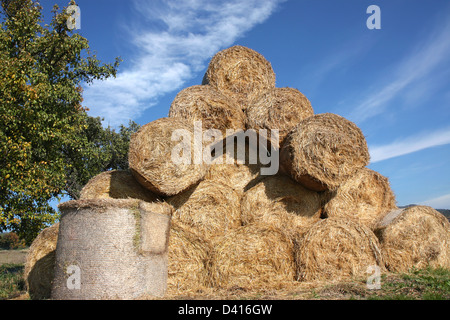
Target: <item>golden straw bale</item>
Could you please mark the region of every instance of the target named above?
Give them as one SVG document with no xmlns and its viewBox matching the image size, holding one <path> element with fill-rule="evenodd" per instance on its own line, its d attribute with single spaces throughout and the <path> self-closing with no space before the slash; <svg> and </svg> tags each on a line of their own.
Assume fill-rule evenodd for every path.
<svg viewBox="0 0 450 320">
<path fill-rule="evenodd" d="M 374 233 L 366 227 L 354 221 L 344 219 L 328 218 L 318 222 L 309 229 L 303 236 L 296 239 L 295 260 L 296 258 L 298 280 L 303 281 L 316 281 L 339 280 L 347 279 L 353 277 L 367 276 L 366 272 L 369 266 L 377 266 L 384 271 L 384 264 L 381 253 L 378 240 Z"/>
<path fill-rule="evenodd" d="M 450 268 L 450 224 L 447 218 L 437 211 L 430 207 L 426 206 L 413 206 L 405 209 L 401 209 L 395 210 L 386 215 L 376 228 L 375 233 L 379 238 L 383 255 L 388 269 L 394 272 L 406 272 L 412 268 L 437 267 Z"/>
<path fill-rule="evenodd" d="M 340 116 L 328 113 L 311 116 L 301 121 L 287 136 L 280 151 L 280 160 L 281 170 L 306 187 L 315 191 L 335 190 L 347 180 L 355 174 L 357 170 L 368 165 L 370 158 L 366 140 L 360 129 L 352 122 Z"/>
<path fill-rule="evenodd" d="M 137 199 L 149 202 L 156 201 L 158 197 L 138 183 L 131 172 L 122 170 L 114 170 L 101 173 L 92 178 L 83 188 L 81 191 L 80 199 Z"/>
<path fill-rule="evenodd" d="M 320 220 L 321 212 L 321 197 L 317 192 L 311 191 L 305 188 L 288 177 L 280 175 L 266 177 L 253 187 L 246 191 L 241 201 L 241 213 L 243 225 L 255 223 L 259 225 L 267 225 L 282 229 L 288 234 L 302 232 L 316 222 Z"/>
<path fill-rule="evenodd" d="M 395 196 L 390 187 L 388 179 L 380 174 L 374 171 L 364 167 L 339 187 L 332 198 L 324 207 L 324 214 L 328 217 L 337 217 L 357 219 L 362 224 L 373 230 L 377 223 L 389 212 L 397 208 L 396 203 Z"/>
<path fill-rule="evenodd" d="M 173 206 L 176 210 L 172 217 L 172 221 L 178 221 L 188 226 L 200 234 L 206 239 L 210 239 L 214 237 L 222 235 L 241 225 L 240 212 L 240 196 L 237 192 L 227 185 L 212 181 L 204 180 L 194 187 L 185 192 L 168 198 L 167 202 Z"/>
<path fill-rule="evenodd" d="M 269 130 L 274 129 L 279 129 L 279 134 L 280 146 L 288 133 L 302 120 L 314 115 L 313 109 L 309 100 L 297 89 L 287 87 L 285 88 L 274 88 L 265 92 L 246 109 L 247 119 L 247 128 L 256 130 L 265 129 Z"/>
<path fill-rule="evenodd" d="M 42 299 L 49 299 L 51 296 L 52 282 L 54 278 L 54 273 L 56 258 L 56 248 L 59 230 L 59 223 L 57 223 L 41 231 L 32 243 L 27 254 L 24 271 L 24 278 L 29 295 L 31 299 L 41 300 Z"/>
<path fill-rule="evenodd" d="M 213 248 L 211 271 L 211 280 L 215 287 L 224 288 L 269 289 L 267 288 L 278 289 L 295 280 L 295 265 L 293 257 L 293 242 L 281 230 L 273 228 L 263 228 L 253 225 L 247 225 L 231 231 L 222 237 L 214 239 L 212 244 Z"/>
<path fill-rule="evenodd" d="M 275 87 L 276 78 L 271 64 L 259 53 L 251 49 L 241 46 L 234 46 L 217 53 L 211 60 L 203 80 L 203 84 L 209 84 L 225 95 L 234 98 L 242 109 L 245 110 L 251 102 L 259 96 L 265 91 Z"/>
<path fill-rule="evenodd" d="M 202 121 L 203 129 L 216 129 L 225 133 L 226 129 L 245 129 L 246 118 L 244 112 L 237 106 L 235 101 L 227 97 L 208 85 L 196 85 L 187 88 L 179 92 L 171 104 L 169 112 L 169 117 L 181 118 L 194 121 Z"/>
<path fill-rule="evenodd" d="M 220 183 L 225 184 L 231 187 L 240 194 L 242 194 L 251 186 L 261 179 L 259 167 L 256 165 L 252 165 L 240 164 L 236 163 L 230 164 L 222 163 L 224 164 L 218 164 L 212 163 L 207 174 L 205 177 L 205 180 L 212 181 Z"/>
<path fill-rule="evenodd" d="M 191 228 L 176 221 L 172 221 L 169 240 L 168 251 L 168 280 L 167 295 L 171 296 L 195 292 L 209 286 L 209 273 L 208 269 L 210 261 L 211 249 L 210 245 L 196 234 Z"/>
<path fill-rule="evenodd" d="M 265 138 L 263 141 L 256 131 L 250 132 L 239 131 L 229 135 L 222 140 L 211 145 L 212 153 L 213 154 L 212 161 L 205 179 L 220 182 L 230 186 L 241 194 L 253 186 L 260 180 L 266 177 L 267 173 L 263 171 L 268 169 L 273 164 L 269 162 L 262 163 L 261 154 L 267 155 L 267 150 L 271 147 L 270 144 Z M 270 159 L 266 159 L 266 161 L 275 161 L 275 155 L 272 155 Z"/>
<path fill-rule="evenodd" d="M 130 140 L 129 159 L 129 164 L 131 171 L 137 180 L 146 188 L 158 195 L 167 196 L 171 196 L 183 192 L 203 179 L 206 174 L 208 167 L 202 159 L 197 160 L 195 155 L 197 154 L 193 126 L 189 123 L 176 118 L 161 118 L 141 127 L 137 133 L 133 134 Z M 178 137 L 172 137 L 173 133 L 181 135 Z M 174 161 L 173 155 L 178 156 L 177 161 Z M 184 159 L 188 161 L 181 161 Z"/>
</svg>

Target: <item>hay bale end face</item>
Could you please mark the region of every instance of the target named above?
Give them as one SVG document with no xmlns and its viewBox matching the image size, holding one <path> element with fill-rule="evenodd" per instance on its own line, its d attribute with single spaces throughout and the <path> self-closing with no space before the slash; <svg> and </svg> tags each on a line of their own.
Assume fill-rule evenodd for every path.
<svg viewBox="0 0 450 320">
<path fill-rule="evenodd" d="M 204 180 L 196 186 L 185 192 L 167 199 L 167 202 L 173 206 L 176 210 L 172 217 L 173 221 L 179 221 L 204 237 L 204 239 L 211 239 L 215 237 L 220 236 L 241 225 L 240 210 L 240 195 L 234 189 L 227 185 L 212 181 Z"/>
<path fill-rule="evenodd" d="M 182 118 L 192 122 L 197 121 L 202 121 L 204 130 L 211 129 L 216 129 L 225 133 L 226 129 L 245 129 L 246 118 L 244 112 L 237 106 L 235 102 L 208 85 L 196 85 L 185 89 L 179 92 L 171 104 L 169 112 L 169 117 Z"/>
<path fill-rule="evenodd" d="M 193 125 L 180 119 L 170 118 L 161 118 L 143 126 L 131 137 L 129 153 L 129 164 L 131 171 L 136 178 L 143 186 L 156 194 L 163 196 L 170 196 L 181 193 L 200 181 L 206 175 L 207 169 L 207 165 L 202 161 L 196 161 L 195 156 L 195 144 L 194 129 Z M 188 136 L 187 138 L 181 135 L 172 142 L 172 135 L 177 129 L 180 134 L 185 132 Z M 175 163 L 172 158 L 172 152 L 179 149 L 180 157 Z M 187 162 L 177 161 L 186 157 Z"/>
<path fill-rule="evenodd" d="M 366 140 L 360 129 L 352 122 L 340 116 L 328 113 L 312 116 L 302 121 L 288 134 L 280 151 L 280 160 L 281 170 L 306 187 L 314 191 L 336 190 L 339 186 L 355 174 L 357 170 L 368 165 L 370 158 Z"/>
<path fill-rule="evenodd" d="M 81 192 L 80 200 L 85 199 L 137 199 L 149 202 L 157 201 L 158 197 L 150 191 L 144 188 L 134 177 L 129 171 L 117 170 L 104 172 L 92 178 L 83 188 Z"/>
<path fill-rule="evenodd" d="M 311 227 L 309 231 L 296 240 L 297 244 L 295 252 L 298 280 L 303 281 L 318 281 L 341 280 L 353 277 L 366 277 L 367 268 L 371 266 L 377 266 L 384 271 L 384 264 L 381 253 L 378 240 L 374 233 L 366 227 L 354 221 L 332 218 L 328 218 L 320 221 Z"/>
<path fill-rule="evenodd" d="M 360 170 L 337 189 L 330 201 L 328 201 L 324 207 L 324 212 L 325 216 L 330 217 L 348 218 L 355 219 L 360 223 L 372 229 L 373 230 L 378 222 L 389 212 L 397 208 L 396 203 L 395 196 L 390 187 L 388 179 L 380 174 L 365 167 Z"/>
<path fill-rule="evenodd" d="M 275 74 L 270 63 L 259 53 L 251 49 L 241 46 L 234 46 L 219 52 L 211 59 L 202 84 L 209 84 L 225 95 L 231 97 L 237 101 L 241 109 L 245 110 L 250 104 L 254 100 L 265 91 L 275 87 Z"/>
<path fill-rule="evenodd" d="M 314 115 L 313 109 L 309 100 L 297 89 L 287 87 L 285 88 L 275 88 L 267 91 L 255 100 L 246 110 L 248 120 L 246 128 L 258 130 L 263 129 L 269 130 L 274 129 L 279 129 L 280 146 L 288 133 L 302 120 Z"/>
<path fill-rule="evenodd" d="M 213 242 L 213 250 L 211 266 L 211 279 L 214 287 L 223 288 L 272 289 L 278 289 L 293 282 L 295 278 L 295 266 L 293 258 L 293 244 L 288 237 L 279 230 L 271 228 L 262 228 L 252 225 L 247 225 L 231 231 L 222 237 L 216 238 Z"/>
<path fill-rule="evenodd" d="M 24 271 L 24 278 L 27 290 L 31 299 L 35 299 L 39 300 L 44 299 L 49 299 L 51 296 L 52 282 L 54 277 L 55 261 L 56 257 L 55 253 L 57 244 L 59 228 L 59 223 L 57 223 L 41 231 L 31 245 L 27 254 Z"/>
<path fill-rule="evenodd" d="M 428 266 L 437 267 L 450 268 L 450 224 L 447 218 L 437 211 L 430 207 L 424 206 L 414 206 L 408 208 L 395 210 L 386 215 L 376 228 L 375 233 L 379 238 L 383 255 L 385 259 L 387 268 L 391 271 L 396 272 L 407 272 L 412 268 L 416 268 L 420 269 Z"/>
<path fill-rule="evenodd" d="M 255 224 L 269 226 L 279 228 L 287 233 L 295 233 L 302 232 L 320 219 L 321 213 L 321 198 L 318 193 L 307 189 L 286 176 L 277 175 L 267 177 L 262 180 L 252 188 L 246 191 L 241 201 L 241 213 L 243 224 Z"/>
</svg>

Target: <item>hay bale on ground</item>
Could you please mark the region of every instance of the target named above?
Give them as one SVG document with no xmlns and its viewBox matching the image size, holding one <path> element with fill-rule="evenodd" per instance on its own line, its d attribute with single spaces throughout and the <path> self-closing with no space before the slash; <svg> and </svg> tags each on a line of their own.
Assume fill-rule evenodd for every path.
<svg viewBox="0 0 450 320">
<path fill-rule="evenodd" d="M 52 282 L 54 278 L 54 272 L 56 257 L 56 250 L 59 228 L 59 223 L 57 223 L 41 231 L 31 245 L 27 254 L 24 271 L 24 278 L 27 290 L 31 299 L 41 300 L 42 299 L 49 299 L 51 296 Z"/>
<path fill-rule="evenodd" d="M 252 188 L 246 191 L 241 201 L 241 215 L 243 224 L 254 224 L 277 227 L 283 230 L 288 234 L 301 232 L 305 230 L 320 219 L 321 213 L 321 198 L 318 193 L 307 189 L 286 176 L 277 175 L 267 177 L 262 180 Z"/>
<path fill-rule="evenodd" d="M 253 225 L 247 225 L 231 231 L 222 237 L 216 238 L 213 242 L 213 251 L 211 269 L 211 280 L 215 287 L 225 288 L 268 289 L 278 289 L 283 287 L 287 284 L 293 282 L 295 278 L 295 266 L 293 258 L 293 244 L 291 240 L 279 230 L 274 228 L 263 228 Z"/>
<path fill-rule="evenodd" d="M 447 218 L 431 207 L 423 206 L 414 206 L 408 208 L 395 210 L 386 215 L 376 228 L 375 233 L 379 238 L 383 255 L 385 259 L 387 268 L 391 271 L 396 272 L 406 272 L 412 268 L 423 268 L 427 266 L 436 267 L 450 268 L 450 224 Z"/>
<path fill-rule="evenodd" d="M 395 196 L 390 187 L 388 179 L 380 174 L 365 167 L 360 170 L 337 189 L 330 201 L 328 201 L 324 207 L 324 216 L 331 217 L 350 218 L 354 219 L 373 230 L 378 222 L 389 212 L 397 208 L 396 203 Z"/>
<path fill-rule="evenodd" d="M 227 97 L 208 85 L 196 85 L 185 89 L 179 92 L 171 104 L 169 112 L 169 117 L 181 118 L 193 121 L 202 121 L 203 129 L 216 129 L 225 133 L 226 129 L 245 129 L 246 118 L 244 112 L 236 105 L 235 101 Z"/>
<path fill-rule="evenodd" d="M 302 121 L 288 134 L 280 151 L 280 160 L 281 170 L 306 187 L 314 191 L 336 190 L 342 184 L 355 174 L 357 170 L 368 165 L 370 157 L 365 137 L 357 126 L 349 120 L 334 114 L 326 113 L 312 116 Z"/>
<path fill-rule="evenodd" d="M 367 267 L 377 265 L 383 270 L 384 266 L 378 240 L 372 231 L 366 227 L 356 222 L 349 220 L 332 218 L 328 218 L 320 221 L 311 227 L 309 231 L 301 237 L 296 240 L 297 244 L 295 252 L 295 256 L 297 267 L 298 280 L 305 281 L 340 280 L 353 277 L 366 276 Z"/>
<path fill-rule="evenodd" d="M 204 237 L 204 239 L 210 239 L 224 234 L 241 225 L 240 212 L 240 196 L 237 192 L 227 185 L 212 181 L 204 180 L 196 186 L 185 192 L 167 199 L 167 202 L 173 206 L 176 210 L 172 217 L 173 221 L 179 221 Z"/>
<path fill-rule="evenodd" d="M 129 164 L 131 171 L 137 180 L 145 187 L 156 194 L 164 196 L 170 196 L 181 193 L 200 181 L 205 176 L 208 166 L 202 161 L 196 161 L 195 157 L 194 130 L 193 125 L 180 119 L 170 118 L 161 118 L 145 125 L 139 129 L 137 133 L 133 134 L 130 141 L 129 158 Z M 177 130 L 178 133 L 187 133 L 187 138 L 182 135 L 176 138 L 172 142 L 172 134 Z M 173 153 L 180 158 L 175 162 L 171 155 Z M 177 161 L 184 158 L 185 156 L 186 162 Z"/>
<path fill-rule="evenodd" d="M 203 84 L 209 84 L 225 95 L 234 98 L 243 110 L 247 109 L 248 105 L 265 91 L 275 87 L 275 74 L 270 63 L 259 53 L 251 49 L 241 46 L 234 46 L 217 53 L 211 60 L 203 80 Z"/>
<path fill-rule="evenodd" d="M 169 240 L 168 253 L 168 282 L 167 295 L 171 296 L 195 292 L 209 286 L 209 275 L 208 270 L 211 251 L 210 245 L 187 227 L 179 222 L 172 221 L 172 223 Z"/>
<path fill-rule="evenodd" d="M 314 115 L 313 109 L 309 100 L 297 89 L 287 87 L 285 88 L 275 88 L 265 92 L 246 109 L 247 119 L 247 129 L 254 129 L 256 130 L 265 129 L 269 130 L 274 129 L 279 129 L 279 136 L 280 146 L 288 133 L 302 120 Z"/>
<path fill-rule="evenodd" d="M 104 172 L 94 177 L 85 185 L 81 191 L 80 200 L 83 199 L 137 199 L 149 202 L 157 201 L 158 197 L 138 183 L 131 172 L 122 170 L 114 170 L 110 171 Z"/>
</svg>

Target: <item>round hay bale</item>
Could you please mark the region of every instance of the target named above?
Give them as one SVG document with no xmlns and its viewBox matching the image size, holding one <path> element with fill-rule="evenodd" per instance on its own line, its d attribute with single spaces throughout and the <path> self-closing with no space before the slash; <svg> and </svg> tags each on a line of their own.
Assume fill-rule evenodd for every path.
<svg viewBox="0 0 450 320">
<path fill-rule="evenodd" d="M 288 134 L 280 151 L 280 160 L 281 170 L 306 187 L 314 191 L 336 190 L 339 186 L 355 174 L 357 170 L 368 165 L 370 158 L 366 140 L 360 129 L 352 122 L 340 116 L 328 113 L 311 116 L 303 120 Z"/>
<path fill-rule="evenodd" d="M 271 228 L 263 228 L 253 225 L 247 225 L 231 231 L 222 237 L 217 238 L 212 242 L 213 250 L 211 270 L 211 280 L 215 287 L 227 288 L 264 289 L 278 289 L 283 288 L 286 284 L 291 283 L 295 280 L 295 265 L 293 257 L 293 244 L 289 237 L 277 229 Z"/>
<path fill-rule="evenodd" d="M 149 202 L 157 201 L 158 197 L 138 183 L 131 172 L 122 170 L 113 170 L 98 174 L 94 177 L 85 185 L 81 191 L 80 200 L 85 199 L 137 199 Z"/>
<path fill-rule="evenodd" d="M 357 219 L 362 224 L 373 230 L 378 222 L 389 212 L 397 208 L 395 196 L 390 187 L 388 179 L 380 174 L 365 167 L 356 172 L 356 174 L 350 178 L 338 188 L 331 199 L 324 207 L 324 214 L 328 217 L 336 217 Z"/>
<path fill-rule="evenodd" d="M 375 233 L 379 238 L 381 245 L 381 249 L 388 269 L 393 272 L 407 272 L 412 268 L 416 268 L 420 269 L 428 266 L 437 267 L 450 268 L 450 224 L 447 218 L 432 208 L 427 206 L 414 206 L 404 209 L 395 210 L 386 215 L 376 228 Z"/>
<path fill-rule="evenodd" d="M 203 84 L 209 84 L 225 95 L 234 98 L 244 111 L 249 105 L 253 101 L 265 91 L 274 88 L 276 80 L 275 74 L 271 65 L 261 54 L 251 49 L 241 46 L 234 46 L 217 53 L 211 60 L 203 80 Z"/>
<path fill-rule="evenodd" d="M 173 221 L 179 221 L 204 237 L 204 239 L 210 239 L 224 234 L 241 225 L 240 212 L 240 196 L 237 192 L 227 185 L 212 181 L 204 180 L 196 186 L 185 192 L 167 199 L 167 202 L 173 206 L 176 210 L 172 217 Z"/>
<path fill-rule="evenodd" d="M 171 229 L 170 233 L 168 251 L 168 283 L 167 294 L 170 296 L 192 293 L 203 289 L 209 285 L 209 275 L 208 270 L 211 251 L 210 245 L 195 233 L 191 231 L 189 227 L 185 226 L 179 222 L 172 221 Z"/>
<path fill-rule="evenodd" d="M 354 221 L 330 218 L 319 221 L 311 227 L 309 231 L 300 238 L 296 240 L 297 244 L 295 252 L 298 280 L 303 281 L 316 281 L 339 280 L 354 277 L 367 276 L 366 271 L 369 266 L 377 266 L 384 270 L 384 265 L 379 245 L 378 239 L 370 229 Z"/>
<path fill-rule="evenodd" d="M 193 121 L 202 121 L 203 129 L 216 129 L 225 133 L 226 129 L 245 129 L 246 118 L 244 112 L 237 106 L 235 102 L 208 85 L 196 85 L 187 88 L 179 92 L 171 104 L 169 112 L 169 117 L 181 118 Z"/>
<path fill-rule="evenodd" d="M 130 139 L 129 160 L 129 165 L 132 173 L 138 181 L 146 188 L 158 195 L 166 196 L 170 196 L 181 193 L 197 183 L 204 178 L 208 168 L 204 161 L 197 161 L 195 156 L 196 152 L 196 146 L 193 125 L 179 119 L 171 118 L 161 118 L 145 125 L 138 130 Z M 177 149 L 180 153 L 180 160 L 186 158 L 187 162 L 179 161 L 173 161 L 172 155 Z M 172 139 L 172 133 L 181 133 L 180 137 Z M 187 137 L 181 135 L 186 134 Z"/>
<path fill-rule="evenodd" d="M 316 222 L 320 220 L 321 212 L 321 197 L 317 192 L 311 191 L 305 188 L 288 177 L 279 175 L 266 177 L 253 187 L 246 191 L 241 201 L 241 215 L 243 224 L 251 224 L 255 223 L 259 225 L 271 226 L 279 228 L 289 234 L 294 233 L 301 232 Z"/>
<path fill-rule="evenodd" d="M 52 282 L 54 278 L 54 274 L 56 255 L 55 255 L 59 229 L 59 223 L 57 223 L 41 231 L 34 241 L 32 243 L 27 254 L 24 271 L 24 278 L 27 290 L 31 299 L 41 300 L 44 299 L 49 299 L 51 296 Z"/>
<path fill-rule="evenodd" d="M 309 100 L 297 89 L 287 87 L 285 88 L 274 88 L 265 92 L 246 109 L 247 119 L 247 128 L 256 130 L 265 129 L 269 130 L 274 129 L 279 129 L 280 146 L 288 133 L 302 120 L 314 115 L 313 109 Z"/>
<path fill-rule="evenodd" d="M 168 266 L 167 255 L 170 230 L 170 220 L 174 209 L 166 203 L 150 203 L 134 199 L 90 199 L 88 200 L 68 201 L 58 206 L 61 212 L 61 218 L 56 252 L 55 275 L 52 286 L 52 299 L 61 300 L 88 300 L 135 299 L 144 295 L 160 297 L 166 293 Z M 67 274 L 68 268 L 79 271 L 78 288 L 69 286 Z"/>
</svg>

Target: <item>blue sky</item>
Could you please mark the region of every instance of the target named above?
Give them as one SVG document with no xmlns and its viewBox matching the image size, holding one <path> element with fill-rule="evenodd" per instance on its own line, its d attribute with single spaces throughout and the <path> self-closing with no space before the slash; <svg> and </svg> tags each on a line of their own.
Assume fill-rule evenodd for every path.
<svg viewBox="0 0 450 320">
<path fill-rule="evenodd" d="M 237 44 L 249 47 L 261 53 L 271 62 L 277 77 L 277 87 L 295 87 L 308 97 L 316 113 L 332 112 L 343 116 L 357 124 L 366 136 L 372 159 L 369 167 L 388 177 L 399 205 L 424 204 L 439 208 L 450 208 L 450 24 L 450 3 L 446 0 L 245 0 L 216 1 L 212 0 L 163 1 L 159 0 L 77 0 L 81 13 L 81 29 L 77 31 L 89 40 L 101 61 L 112 62 L 116 56 L 121 56 L 124 61 L 120 67 L 117 78 L 85 86 L 84 103 L 90 110 L 91 115 L 105 117 L 105 123 L 114 126 L 127 123 L 131 119 L 142 125 L 167 115 L 171 102 L 181 89 L 200 83 L 211 57 L 220 50 Z M 366 11 L 371 4 L 381 8 L 381 29 L 369 30 L 365 23 L 370 16 Z M 42 0 L 47 19 L 53 2 L 65 7 L 69 1 Z"/>
</svg>

